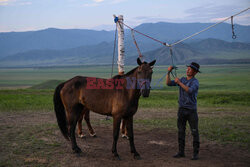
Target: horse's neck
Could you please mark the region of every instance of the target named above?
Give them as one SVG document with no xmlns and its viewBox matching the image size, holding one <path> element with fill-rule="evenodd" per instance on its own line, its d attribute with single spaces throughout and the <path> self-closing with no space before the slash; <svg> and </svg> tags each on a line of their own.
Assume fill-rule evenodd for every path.
<svg viewBox="0 0 250 167">
<path fill-rule="evenodd" d="M 128 76 L 125 77 L 134 78 L 136 79 L 135 84 L 135 88 L 129 89 L 127 89 L 129 98 L 129 100 L 139 100 L 140 94 L 140 89 L 138 89 L 137 84 L 138 86 L 137 81 L 137 70 L 134 70 L 136 71 Z"/>
</svg>

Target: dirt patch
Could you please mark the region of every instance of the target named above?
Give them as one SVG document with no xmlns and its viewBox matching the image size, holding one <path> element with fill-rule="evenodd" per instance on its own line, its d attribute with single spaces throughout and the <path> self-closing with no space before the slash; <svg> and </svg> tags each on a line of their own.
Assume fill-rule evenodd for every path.
<svg viewBox="0 0 250 167">
<path fill-rule="evenodd" d="M 92 124 L 97 134 L 97 138 L 90 137 L 88 134 L 84 139 L 77 138 L 77 142 L 83 153 L 77 155 L 72 153 L 70 143 L 65 140 L 61 134 L 57 126 L 48 127 L 50 134 L 46 131 L 38 131 L 40 134 L 31 134 L 42 140 L 41 145 L 39 148 L 40 152 L 36 150 L 38 146 L 27 140 L 26 143 L 30 143 L 30 147 L 26 147 L 35 150 L 29 155 L 23 155 L 21 152 L 16 160 L 23 161 L 24 166 L 29 166 L 29 163 L 41 166 L 100 166 L 104 167 L 117 166 L 121 167 L 130 166 L 142 167 L 153 166 L 159 167 L 164 166 L 186 167 L 187 166 L 199 167 L 204 166 L 218 167 L 231 166 L 249 166 L 250 162 L 250 156 L 248 152 L 230 144 L 224 146 L 207 140 L 201 137 L 200 159 L 197 161 L 191 161 L 190 159 L 192 155 L 192 137 L 187 135 L 186 157 L 179 159 L 171 158 L 177 152 L 177 132 L 170 130 L 157 128 L 149 129 L 145 128 L 141 129 L 140 126 L 135 126 L 135 145 L 142 158 L 141 160 L 134 160 L 130 152 L 129 143 L 127 139 L 119 138 L 118 145 L 118 152 L 121 157 L 121 161 L 114 160 L 111 153 L 112 141 L 112 123 L 106 124 Z M 0 113 L 0 125 L 12 127 L 13 131 L 17 127 L 25 129 L 31 126 L 39 125 L 43 126 L 48 123 L 57 125 L 53 111 L 50 113 L 24 113 L 14 114 Z M 16 141 L 14 137 L 9 141 L 5 141 L 1 140 L 1 146 L 2 150 L 7 150 L 4 142 L 11 143 L 12 147 L 16 147 L 19 141 Z M 50 150 L 46 150 L 47 147 L 41 147 L 44 145 L 53 144 L 55 141 L 59 143 L 59 146 L 50 148 Z M 93 114 L 91 116 L 94 122 L 100 119 L 105 119 L 105 117 Z M 11 164 L 13 160 L 7 158 L 12 156 L 8 155 L 4 158 Z M 7 129 L 2 129 L 1 133 L 3 139 Z M 11 154 L 8 152 L 2 152 L 0 155 Z M 84 127 L 85 133 L 86 131 L 86 127 Z M 50 152 L 49 156 L 45 156 Z"/>
</svg>

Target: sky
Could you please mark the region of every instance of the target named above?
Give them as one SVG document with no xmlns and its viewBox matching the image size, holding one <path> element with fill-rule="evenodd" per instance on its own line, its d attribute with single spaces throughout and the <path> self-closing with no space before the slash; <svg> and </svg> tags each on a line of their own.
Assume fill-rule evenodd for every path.
<svg viewBox="0 0 250 167">
<path fill-rule="evenodd" d="M 25 31 L 37 30 L 49 28 L 72 29 L 81 29 L 110 30 L 116 28 L 113 19 L 113 14 L 118 15 L 123 15 L 125 23 L 133 27 L 143 23 L 167 22 L 182 23 L 199 22 L 203 23 L 212 22 L 217 22 L 226 17 L 228 17 L 250 7 L 250 0 L 0 0 L 0 32 Z M 234 18 L 235 24 L 250 25 L 250 8 L 248 11 Z"/>
</svg>

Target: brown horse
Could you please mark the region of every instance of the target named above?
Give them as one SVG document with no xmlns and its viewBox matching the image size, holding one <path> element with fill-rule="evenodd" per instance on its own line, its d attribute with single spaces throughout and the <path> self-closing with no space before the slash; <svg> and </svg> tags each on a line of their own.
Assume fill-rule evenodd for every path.
<svg viewBox="0 0 250 167">
<path fill-rule="evenodd" d="M 88 110 L 104 115 L 108 115 L 113 117 L 113 139 L 112 154 L 118 159 L 120 159 L 117 150 L 117 140 L 118 142 L 121 119 L 125 119 L 130 145 L 131 153 L 133 153 L 135 159 L 140 159 L 140 155 L 136 150 L 134 143 L 133 124 L 133 116 L 136 112 L 138 108 L 139 96 L 148 97 L 150 92 L 150 84 L 153 71 L 152 69 L 155 62 L 155 60 L 150 63 L 144 62 L 142 63 L 138 57 L 137 62 L 139 66 L 122 76 L 117 76 L 110 79 L 105 79 L 77 76 L 63 83 L 59 84 L 55 90 L 54 97 L 54 107 L 57 119 L 58 125 L 63 135 L 66 139 L 71 141 L 73 151 L 77 153 L 81 153 L 81 149 L 77 145 L 75 137 L 75 130 L 77 122 L 82 113 L 84 113 Z"/>
</svg>

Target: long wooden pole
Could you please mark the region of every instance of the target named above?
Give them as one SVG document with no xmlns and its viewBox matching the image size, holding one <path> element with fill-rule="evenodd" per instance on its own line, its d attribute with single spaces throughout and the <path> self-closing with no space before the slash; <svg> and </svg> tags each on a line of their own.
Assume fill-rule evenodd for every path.
<svg viewBox="0 0 250 167">
<path fill-rule="evenodd" d="M 118 18 L 118 22 L 116 23 L 118 34 L 118 59 L 117 63 L 118 65 L 118 69 L 119 75 L 123 75 L 125 70 L 124 69 L 125 59 L 125 55 L 124 38 L 124 25 L 122 24 L 123 22 L 123 15 L 119 15 Z"/>
</svg>

